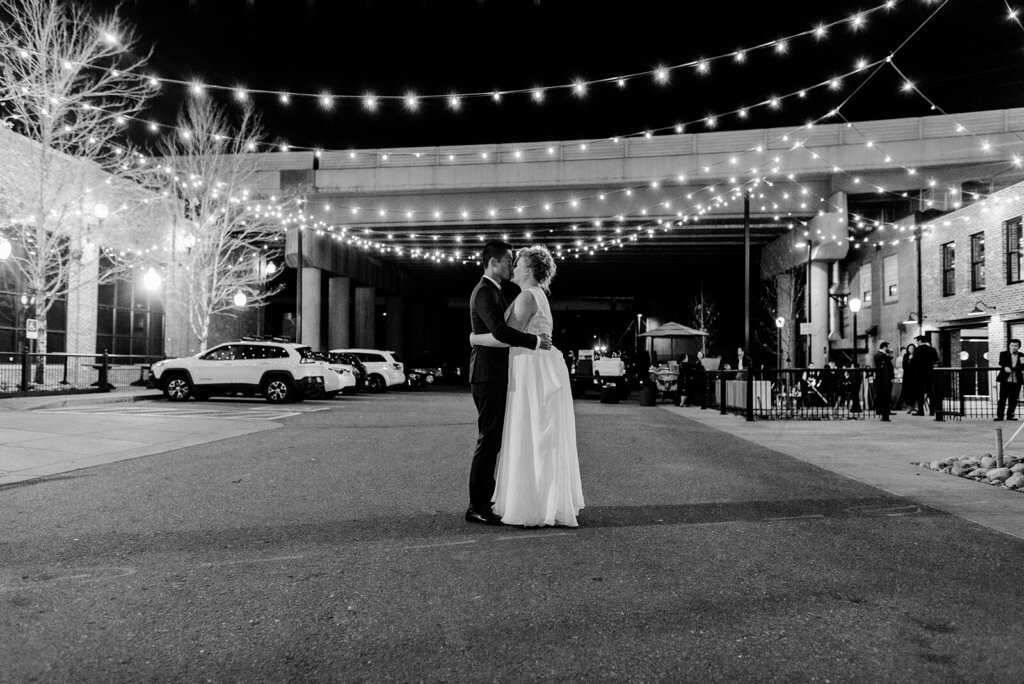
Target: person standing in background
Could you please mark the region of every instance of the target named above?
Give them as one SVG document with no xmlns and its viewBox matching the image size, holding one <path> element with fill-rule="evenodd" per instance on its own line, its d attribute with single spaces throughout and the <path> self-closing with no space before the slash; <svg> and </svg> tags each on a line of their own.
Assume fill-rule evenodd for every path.
<svg viewBox="0 0 1024 684">
<path fill-rule="evenodd" d="M 890 354 L 890 342 L 881 340 L 878 350 L 873 357 L 874 366 L 876 370 L 874 379 L 875 391 L 875 409 L 882 422 L 890 422 L 891 404 L 891 397 L 894 375 L 894 369 Z"/>
<path fill-rule="evenodd" d="M 937 352 L 931 347 L 926 336 L 919 336 L 915 339 L 918 343 L 913 360 L 914 378 L 917 403 L 917 409 L 913 415 L 920 416 L 926 415 L 924 409 L 926 396 L 930 407 L 929 413 L 934 416 L 938 407 L 932 405 L 933 383 L 933 370 L 938 362 Z"/>
<path fill-rule="evenodd" d="M 908 413 L 913 413 L 915 405 L 917 404 L 917 386 L 914 365 L 914 358 L 916 349 L 916 345 L 910 343 L 905 349 L 902 359 L 902 400 L 904 404 L 908 409 Z"/>
<path fill-rule="evenodd" d="M 1024 384 L 1024 354 L 1020 354 L 1021 341 L 1015 338 L 1009 341 L 1009 350 L 1000 352 L 999 359 L 1000 370 L 996 378 L 999 385 L 999 390 L 996 421 L 1002 421 L 1005 414 L 1006 420 L 1016 421 L 1015 414 L 1022 382 Z"/>
</svg>

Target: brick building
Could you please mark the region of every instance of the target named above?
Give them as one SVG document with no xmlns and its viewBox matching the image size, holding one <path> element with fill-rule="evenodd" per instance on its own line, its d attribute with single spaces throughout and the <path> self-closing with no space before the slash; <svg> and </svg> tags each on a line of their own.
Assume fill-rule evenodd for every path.
<svg viewBox="0 0 1024 684">
<path fill-rule="evenodd" d="M 1007 348 L 1009 338 L 1024 339 L 1024 228 L 1024 182 L 1000 190 L 961 209 L 937 216 L 915 214 L 870 237 L 868 243 L 856 244 L 842 264 L 843 275 L 851 295 L 861 298 L 864 306 L 858 316 L 861 355 L 873 352 L 884 338 L 898 348 L 909 344 L 921 329 L 939 353 L 941 365 L 956 367 L 989 367 L 995 364 L 998 352 Z M 832 350 L 852 348 L 848 312 L 844 312 L 841 338 Z M 920 248 L 920 286 L 923 327 L 917 319 L 918 297 L 918 253 Z"/>
</svg>

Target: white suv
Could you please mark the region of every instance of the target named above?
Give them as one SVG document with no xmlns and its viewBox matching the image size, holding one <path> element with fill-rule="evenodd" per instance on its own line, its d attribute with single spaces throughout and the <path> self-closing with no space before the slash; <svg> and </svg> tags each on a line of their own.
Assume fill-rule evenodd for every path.
<svg viewBox="0 0 1024 684">
<path fill-rule="evenodd" d="M 403 364 L 398 360 L 396 352 L 370 349 L 332 349 L 330 353 L 337 353 L 352 354 L 361 361 L 366 368 L 367 375 L 366 388 L 372 392 L 383 392 L 389 387 L 397 385 L 404 385 L 406 381 Z"/>
<path fill-rule="evenodd" d="M 270 404 L 297 401 L 324 393 L 324 378 L 328 370 L 323 361 L 318 360 L 310 347 L 291 343 L 252 341 L 242 341 L 222 344 L 193 356 L 160 361 L 153 364 L 150 373 L 152 384 L 161 389 L 169 401 L 186 401 L 191 395 L 197 399 L 205 399 L 214 394 L 262 394 Z"/>
</svg>

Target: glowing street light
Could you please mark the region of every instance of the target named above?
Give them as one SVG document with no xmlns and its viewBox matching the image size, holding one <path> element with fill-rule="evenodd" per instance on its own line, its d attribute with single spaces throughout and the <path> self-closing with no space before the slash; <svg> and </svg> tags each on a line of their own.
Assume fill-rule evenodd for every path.
<svg viewBox="0 0 1024 684">
<path fill-rule="evenodd" d="M 12 246 L 9 240 L 5 238 L 0 237 L 0 261 L 4 261 L 8 259 L 11 255 L 12 251 Z"/>
<path fill-rule="evenodd" d="M 143 284 L 146 289 L 151 292 L 155 292 L 161 287 L 162 279 L 160 275 L 151 266 L 143 276 Z"/>
<path fill-rule="evenodd" d="M 240 290 L 234 295 L 233 302 L 236 307 L 241 308 L 245 306 L 247 302 L 247 295 L 242 291 Z"/>
</svg>

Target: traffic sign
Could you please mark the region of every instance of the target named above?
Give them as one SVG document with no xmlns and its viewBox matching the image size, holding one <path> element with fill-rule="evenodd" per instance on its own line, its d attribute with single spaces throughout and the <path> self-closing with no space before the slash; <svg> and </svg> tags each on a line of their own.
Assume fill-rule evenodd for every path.
<svg viewBox="0 0 1024 684">
<path fill-rule="evenodd" d="M 808 322 L 801 322 L 799 328 L 799 334 L 803 336 L 804 335 L 812 335 L 812 324 Z"/>
<path fill-rule="evenodd" d="M 26 319 L 26 339 L 38 339 L 38 319 Z"/>
</svg>

